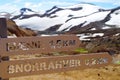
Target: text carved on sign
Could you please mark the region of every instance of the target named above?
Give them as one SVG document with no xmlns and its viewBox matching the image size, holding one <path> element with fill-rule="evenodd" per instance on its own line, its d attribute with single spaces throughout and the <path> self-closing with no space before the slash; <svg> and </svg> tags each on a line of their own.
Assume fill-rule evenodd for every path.
<svg viewBox="0 0 120 80">
<path fill-rule="evenodd" d="M 19 73 L 26 72 L 40 71 L 43 70 L 43 71 L 46 70 L 52 70 L 65 68 L 76 67 L 80 66 L 81 64 L 80 65 L 80 60 L 77 60 L 73 59 L 71 60 L 64 60 L 56 61 L 52 61 L 48 63 L 44 62 L 36 63 L 30 64 L 32 63 L 23 64 L 9 65 L 8 70 L 9 74 Z"/>
<path fill-rule="evenodd" d="M 32 41 L 30 42 L 18 42 L 20 43 L 12 42 L 6 43 L 6 46 L 8 51 L 12 51 L 25 50 L 39 49 L 41 48 L 42 49 L 46 48 L 41 45 L 44 43 L 40 43 L 43 41 Z M 56 40 L 53 40 L 49 41 L 47 46 L 50 46 L 48 47 L 52 49 L 52 48 L 56 49 L 54 48 L 59 48 L 71 46 L 75 46 L 76 44 L 76 40 L 58 40 L 54 41 Z"/>
<path fill-rule="evenodd" d="M 39 48 L 37 49 L 41 48 L 41 44 L 40 41 L 32 41 L 30 42 L 18 42 L 20 43 L 12 42 L 6 43 L 7 50 L 9 51 L 13 51 L 24 50 L 36 49 Z"/>
<path fill-rule="evenodd" d="M 85 65 L 90 66 L 100 64 L 104 64 L 108 63 L 108 58 L 100 57 L 99 58 L 95 58 L 87 59 L 85 61 Z"/>
<path fill-rule="evenodd" d="M 95 68 L 102 66 L 100 67 L 110 64 L 112 59 L 111 60 L 111 56 L 107 53 L 100 53 L 102 54 L 98 53 L 100 54 L 96 54 L 92 55 L 94 54 L 81 55 L 77 55 L 71 56 L 73 55 L 65 56 L 57 56 L 44 58 L 36 59 L 26 60 L 22 61 L 24 60 L 11 61 L 7 62 L 2 62 L 1 65 L 0 69 L 1 67 L 2 69 L 0 71 L 2 71 L 2 73 L 0 73 L 3 77 L 12 77 L 17 76 L 34 75 L 46 73 L 58 72 L 71 70 L 82 69 L 88 68 L 92 67 L 90 68 L 97 67 Z"/>
<path fill-rule="evenodd" d="M 72 35 L 70 36 L 60 36 L 44 37 L 32 37 L 28 38 L 30 37 L 26 38 L 16 38 L 8 39 L 10 38 L 6 39 L 1 39 L 0 48 L 3 50 L 1 51 L 9 52 L 13 53 L 12 52 L 16 53 L 15 52 L 21 53 L 18 51 L 22 51 L 22 53 L 31 52 L 32 54 L 32 51 L 36 52 L 40 51 L 38 52 L 44 53 L 46 51 L 50 52 L 59 51 L 64 51 L 73 50 L 79 47 L 80 43 L 80 42 L 77 36 Z"/>
</svg>

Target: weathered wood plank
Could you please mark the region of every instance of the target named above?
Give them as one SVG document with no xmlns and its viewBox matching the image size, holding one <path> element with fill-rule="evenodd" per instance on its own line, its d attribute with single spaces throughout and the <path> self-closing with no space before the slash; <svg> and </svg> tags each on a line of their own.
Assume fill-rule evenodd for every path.
<svg viewBox="0 0 120 80">
<path fill-rule="evenodd" d="M 1 50 L 0 55 L 4 55 L 5 54 L 10 55 L 14 54 L 12 55 L 25 54 L 33 54 L 52 52 L 68 51 L 74 50 L 79 47 L 80 43 L 80 40 L 74 35 L 64 35 L 60 36 L 55 36 L 39 37 L 23 37 L 19 38 L 21 37 L 17 38 L 4 38 L 0 40 L 0 46 Z"/>
<path fill-rule="evenodd" d="M 36 75 L 48 73 L 52 73 L 68 71 L 80 69 L 91 68 L 96 68 L 105 66 L 111 64 L 112 60 L 112 57 L 107 53 L 95 53 L 97 54 L 93 53 L 95 54 L 88 54 L 74 55 L 62 56 L 46 57 L 42 57 L 38 59 L 33 59 L 21 60 L 9 61 L 5 61 L 0 63 L 0 77 L 5 78 L 16 77 L 23 76 Z"/>
</svg>

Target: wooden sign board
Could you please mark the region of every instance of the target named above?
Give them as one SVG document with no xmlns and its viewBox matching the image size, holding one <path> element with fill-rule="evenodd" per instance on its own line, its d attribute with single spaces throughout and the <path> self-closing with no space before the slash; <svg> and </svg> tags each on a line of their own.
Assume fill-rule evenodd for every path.
<svg viewBox="0 0 120 80">
<path fill-rule="evenodd" d="M 78 37 L 74 35 L 64 35 L 60 36 L 55 36 L 39 37 L 26 37 L 10 38 L 6 38 L 0 39 L 0 48 L 1 50 L 0 55 L 4 55 L 4 53 L 10 53 L 6 55 L 8 55 L 11 54 L 9 55 L 16 54 L 14 55 L 21 54 L 33 54 L 38 53 L 36 54 L 41 53 L 54 52 L 67 51 L 74 50 L 79 47 L 80 43 L 80 41 Z"/>
<path fill-rule="evenodd" d="M 87 54 L 75 55 L 61 56 L 45 57 L 37 59 L 30 59 L 24 60 L 8 61 L 4 61 L 0 63 L 0 78 L 1 76 L 4 80 L 4 78 L 17 77 L 22 76 L 35 75 L 48 73 L 52 73 L 68 71 L 73 70 L 89 68 L 95 68 L 105 66 L 110 64 L 112 59 L 110 55 L 107 53 L 95 53 L 97 54 L 93 53 L 95 54 Z"/>
</svg>

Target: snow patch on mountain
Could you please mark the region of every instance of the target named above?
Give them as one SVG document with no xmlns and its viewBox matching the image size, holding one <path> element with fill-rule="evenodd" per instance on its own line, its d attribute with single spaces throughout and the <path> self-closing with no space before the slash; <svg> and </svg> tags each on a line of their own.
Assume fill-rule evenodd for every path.
<svg viewBox="0 0 120 80">
<path fill-rule="evenodd" d="M 41 30 L 39 31 L 44 30 L 50 27 L 51 26 L 52 26 L 56 24 L 63 24 L 64 21 L 60 20 L 62 21 L 58 21 L 58 19 L 54 18 L 55 19 L 51 19 L 47 17 L 42 18 L 36 17 L 32 17 L 32 18 L 20 20 L 16 20 L 17 25 L 21 26 L 25 28 L 28 27 L 26 28 L 30 28 L 34 30 Z"/>
<path fill-rule="evenodd" d="M 91 22 L 92 21 L 99 20 L 95 17 L 102 18 L 104 18 L 100 16 L 105 14 L 106 16 L 106 11 L 105 13 L 101 12 L 102 13 L 97 13 L 98 12 L 101 10 L 103 10 L 99 7 L 94 5 L 88 4 L 78 4 L 78 5 L 67 7 L 63 7 L 59 8 L 57 7 L 53 7 L 53 8 L 49 10 L 44 14 L 42 15 L 46 15 L 46 14 L 50 16 L 40 17 L 38 17 L 34 16 L 29 18 L 23 19 L 19 19 L 19 18 L 14 20 L 17 24 L 18 25 L 22 27 L 25 27 L 30 28 L 34 30 L 44 30 L 48 28 L 57 24 L 63 24 L 58 31 L 62 30 L 64 28 L 69 27 L 72 23 L 72 26 L 82 23 L 85 21 L 87 21 L 87 23 Z M 29 9 L 23 8 L 21 10 L 22 13 L 21 13 L 24 17 L 24 15 L 28 15 L 35 14 L 35 12 Z M 75 19 L 71 19 L 74 18 L 77 17 L 79 17 Z M 67 22 L 67 20 L 69 20 L 70 18 L 71 20 Z M 96 15 L 92 15 L 92 14 L 96 14 L 95 13 L 97 14 Z M 78 18 L 80 17 L 85 17 L 83 18 Z M 58 10 L 59 9 L 61 10 Z M 90 15 L 92 16 L 89 16 Z"/>
<path fill-rule="evenodd" d="M 111 21 L 110 19 L 107 23 L 106 21 L 106 24 L 113 25 L 118 25 L 119 28 L 120 26 L 120 10 L 115 11 L 112 15 L 111 13 Z"/>
<path fill-rule="evenodd" d="M 109 12 L 110 11 L 105 11 L 107 12 L 103 12 L 95 13 L 87 17 L 83 17 L 76 19 L 76 18 L 71 20 L 68 22 L 62 25 L 58 30 L 58 31 L 62 31 L 64 28 L 68 28 L 67 31 L 69 31 L 69 29 L 82 23 L 87 22 L 81 26 L 84 26 L 90 23 L 91 22 L 103 20 Z"/>
</svg>

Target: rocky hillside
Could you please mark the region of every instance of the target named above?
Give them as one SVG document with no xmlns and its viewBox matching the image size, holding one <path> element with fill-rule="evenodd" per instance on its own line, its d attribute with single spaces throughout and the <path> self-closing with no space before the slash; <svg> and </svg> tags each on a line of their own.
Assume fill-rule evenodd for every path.
<svg viewBox="0 0 120 80">
<path fill-rule="evenodd" d="M 29 36 L 36 36 L 37 35 L 36 32 L 30 29 L 26 28 L 25 29 L 18 26 L 17 26 L 15 22 L 11 20 L 7 20 L 7 26 L 8 32 L 7 30 L 8 36 L 14 36 L 14 35 L 18 37 Z"/>
</svg>

